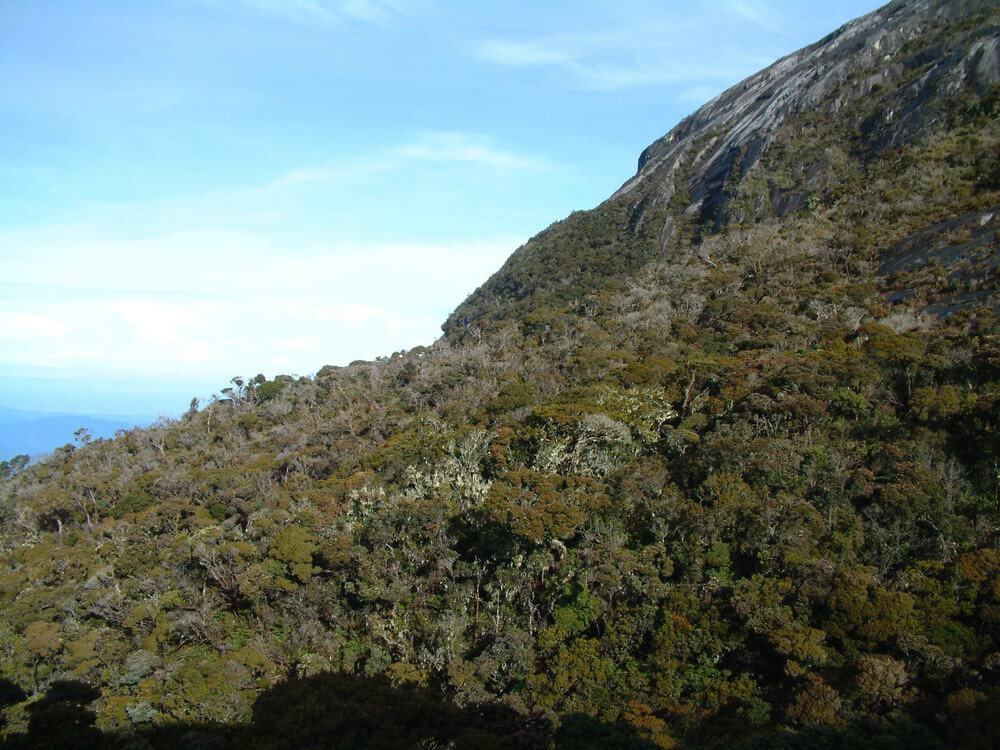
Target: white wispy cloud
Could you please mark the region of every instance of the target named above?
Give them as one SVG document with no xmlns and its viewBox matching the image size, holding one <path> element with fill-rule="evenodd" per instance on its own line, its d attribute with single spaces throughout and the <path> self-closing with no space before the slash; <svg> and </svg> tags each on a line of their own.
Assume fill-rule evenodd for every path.
<svg viewBox="0 0 1000 750">
<path fill-rule="evenodd" d="M 778 9 L 771 3 L 766 0 L 723 0 L 723 7 L 725 11 L 766 29 L 772 32 L 782 31 L 786 26 L 788 22 L 787 16 Z"/>
<path fill-rule="evenodd" d="M 697 86 L 709 87 L 714 82 L 729 82 L 772 61 L 774 54 L 743 54 L 746 45 L 733 45 L 709 58 L 704 55 L 704 48 L 714 46 L 717 50 L 719 37 L 725 30 L 737 36 L 745 35 L 748 22 L 776 33 L 784 27 L 785 19 L 767 0 L 717 0 L 709 6 L 694 6 L 684 14 L 678 10 L 646 8 L 640 14 L 624 12 L 627 22 L 591 28 L 568 28 L 554 34 L 524 38 L 494 36 L 478 39 L 472 43 L 471 52 L 478 59 L 501 66 L 546 68 L 561 73 L 573 86 L 596 90 L 612 90 L 651 84 L 681 83 L 690 91 Z"/>
<path fill-rule="evenodd" d="M 524 169 L 535 170 L 548 168 L 549 164 L 546 160 L 517 153 L 497 147 L 492 139 L 479 135 L 457 132 L 436 132 L 425 134 L 416 140 L 388 153 L 403 159 L 426 161 L 464 162 L 502 169 Z"/>
<path fill-rule="evenodd" d="M 644 52 L 626 44 L 622 44 L 620 53 L 614 48 L 601 51 L 598 45 L 591 45 L 581 39 L 546 41 L 535 43 L 487 39 L 475 48 L 475 55 L 486 61 L 503 65 L 523 67 L 531 66 L 555 69 L 563 74 L 576 86 L 596 90 L 613 90 L 643 85 L 673 83 L 698 84 L 708 81 L 730 81 L 761 66 L 767 58 L 733 55 L 730 59 L 710 61 L 685 60 L 683 55 L 652 49 Z"/>
<path fill-rule="evenodd" d="M 339 10 L 344 15 L 359 20 L 377 23 L 384 23 L 394 18 L 412 14 L 419 6 L 412 1 L 408 2 L 404 0 L 343 0 L 339 4 Z"/>
<path fill-rule="evenodd" d="M 534 43 L 504 39 L 485 39 L 478 43 L 476 50 L 478 55 L 481 59 L 503 65 L 518 66 L 557 65 L 567 65 L 575 62 L 574 55 L 567 51 L 553 48 L 538 42 Z"/>
<path fill-rule="evenodd" d="M 230 231 L 243 227 L 259 227 L 327 208 L 339 196 L 392 176 L 413 183 L 421 179 L 447 179 L 439 176 L 458 165 L 487 174 L 496 173 L 506 175 L 517 172 L 534 172 L 555 169 L 558 165 L 548 159 L 503 147 L 492 138 L 483 134 L 433 131 L 420 134 L 366 154 L 338 155 L 311 165 L 298 166 L 261 183 L 171 199 L 94 206 L 90 213 L 109 225 L 126 226 L 162 227 L 173 231 L 219 229 Z"/>
<path fill-rule="evenodd" d="M 348 160 L 341 158 L 322 164 L 294 169 L 255 189 L 270 193 L 341 181 L 360 180 L 366 177 L 400 168 L 411 162 L 420 162 L 425 164 L 461 162 L 488 168 L 507 170 L 540 170 L 552 168 L 551 161 L 542 158 L 521 153 L 498 146 L 493 138 L 481 134 L 458 132 L 436 132 L 423 133 L 396 146 Z"/>
<path fill-rule="evenodd" d="M 239 8 L 280 17 L 293 22 L 313 25 L 336 26 L 348 21 L 356 21 L 381 25 L 410 15 L 427 3 L 414 0 L 195 0 L 201 4 L 226 9 Z"/>
</svg>

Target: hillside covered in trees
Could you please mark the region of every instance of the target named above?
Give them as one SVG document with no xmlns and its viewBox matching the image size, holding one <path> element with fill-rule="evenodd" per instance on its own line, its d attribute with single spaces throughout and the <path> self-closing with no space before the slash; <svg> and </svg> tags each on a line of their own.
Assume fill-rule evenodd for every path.
<svg viewBox="0 0 1000 750">
<path fill-rule="evenodd" d="M 529 241 L 450 317 L 435 344 L 301 378 L 236 378 L 219 398 L 150 428 L 67 446 L 37 465 L 4 465 L 0 493 L 0 746 L 6 748 L 560 748 L 992 748 L 1000 743 L 1000 8 L 990 0 L 902 0 L 856 21 L 731 88 L 644 151 L 636 176 L 602 205 L 559 221 Z"/>
</svg>

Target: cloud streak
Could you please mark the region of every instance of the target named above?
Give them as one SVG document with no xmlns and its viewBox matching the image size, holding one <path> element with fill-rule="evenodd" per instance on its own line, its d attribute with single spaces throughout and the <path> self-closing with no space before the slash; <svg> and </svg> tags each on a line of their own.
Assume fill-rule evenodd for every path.
<svg viewBox="0 0 1000 750">
<path fill-rule="evenodd" d="M 365 157 L 350 160 L 340 159 L 318 166 L 298 168 L 280 176 L 263 187 L 267 191 L 294 188 L 345 180 L 358 180 L 370 175 L 394 170 L 413 162 L 428 164 L 464 163 L 486 168 L 506 170 L 543 170 L 552 168 L 551 161 L 498 147 L 492 138 L 472 133 L 439 131 L 424 133 L 413 139 L 394 147 L 385 149 Z"/>
<path fill-rule="evenodd" d="M 412 15 L 418 4 L 410 0 L 236 0 L 232 3 L 221 0 L 196 0 L 202 4 L 218 8 L 230 9 L 234 6 L 260 13 L 283 18 L 289 21 L 304 25 L 339 26 L 347 22 L 360 22 L 378 25 L 385 25 L 392 21 Z"/>
<path fill-rule="evenodd" d="M 388 206 L 392 199 L 379 192 L 394 184 L 434 184 L 436 194 L 445 195 L 460 185 L 559 169 L 554 161 L 500 146 L 492 137 L 473 133 L 431 131 L 364 154 L 342 154 L 308 165 L 297 166 L 257 184 L 153 201 L 90 204 L 79 226 L 64 224 L 50 231 L 79 237 L 95 230 L 109 236 L 138 227 L 143 232 L 236 232 L 246 229 L 267 234 L 278 227 L 282 233 L 298 228 L 304 230 L 307 221 L 313 230 L 348 231 L 336 218 L 346 212 L 349 220 L 352 206 L 360 201 L 373 200 L 364 207 L 371 211 L 377 206 Z"/>
<path fill-rule="evenodd" d="M 549 168 L 550 164 L 546 160 L 509 151 L 496 147 L 491 139 L 481 136 L 458 132 L 438 132 L 425 134 L 415 141 L 388 152 L 400 159 L 435 162 L 461 162 L 505 170 L 541 170 Z"/>
<path fill-rule="evenodd" d="M 785 31 L 788 23 L 787 16 L 765 0 L 725 0 L 723 7 L 726 12 L 750 22 L 772 33 L 780 33 Z"/>
<path fill-rule="evenodd" d="M 776 35 L 784 29 L 785 17 L 765 0 L 719 0 L 710 9 L 700 6 L 686 14 L 676 11 L 648 9 L 638 17 L 630 16 L 627 24 L 612 24 L 604 27 L 571 29 L 557 34 L 533 38 L 493 36 L 479 39 L 472 44 L 471 55 L 485 62 L 515 68 L 534 67 L 556 71 L 575 87 L 594 90 L 615 90 L 651 84 L 687 84 L 689 88 L 710 86 L 718 92 L 718 84 L 729 82 L 771 61 L 773 56 L 741 54 L 735 44 L 710 60 L 700 53 L 706 40 L 716 41 L 727 30 L 744 35 L 746 23 L 764 27 Z"/>
<path fill-rule="evenodd" d="M 601 56 L 595 51 L 585 50 L 587 45 L 579 40 L 534 43 L 489 39 L 478 44 L 474 54 L 484 61 L 512 67 L 538 67 L 554 69 L 565 76 L 574 86 L 594 90 L 614 90 L 645 85 L 678 83 L 703 85 L 707 82 L 727 83 L 752 70 L 769 62 L 769 57 L 731 55 L 729 59 L 700 63 L 680 60 L 677 54 L 666 55 L 652 51 L 648 57 L 631 50 L 619 56 L 612 51 Z"/>
<path fill-rule="evenodd" d="M 484 39 L 477 45 L 476 52 L 481 59 L 502 65 L 517 66 L 569 65 L 575 62 L 575 56 L 568 51 L 552 48 L 540 43 L 534 43 L 502 39 Z"/>
</svg>

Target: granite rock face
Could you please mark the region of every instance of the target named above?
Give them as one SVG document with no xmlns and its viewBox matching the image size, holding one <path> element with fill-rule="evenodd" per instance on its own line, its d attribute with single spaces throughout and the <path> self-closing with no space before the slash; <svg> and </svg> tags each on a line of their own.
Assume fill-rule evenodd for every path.
<svg viewBox="0 0 1000 750">
<path fill-rule="evenodd" d="M 823 39 L 784 58 L 734 86 L 697 110 L 640 154 L 637 173 L 612 196 L 637 196 L 631 222 L 637 226 L 651 210 L 662 206 L 673 197 L 677 175 L 684 170 L 691 199 L 688 211 L 704 220 L 717 217 L 724 201 L 723 186 L 730 174 L 746 175 L 752 170 L 780 127 L 792 117 L 807 112 L 821 112 L 833 120 L 850 116 L 851 105 L 878 92 L 889 92 L 874 115 L 862 121 L 845 123 L 860 131 L 872 154 L 904 143 L 929 129 L 948 95 L 970 88 L 981 94 L 1000 82 L 1000 5 L 989 0 L 897 0 L 870 14 L 850 22 Z M 803 195 L 772 195 L 774 213 L 781 215 L 801 207 Z"/>
<path fill-rule="evenodd" d="M 516 250 L 501 269 L 459 306 L 442 328 L 450 336 L 523 313 L 540 300 L 552 307 L 574 302 L 615 278 L 625 286 L 649 263 L 686 263 L 692 258 L 711 268 L 704 241 L 729 230 L 829 211 L 846 194 L 872 188 L 872 176 L 904 151 L 916 152 L 948 140 L 968 118 L 995 117 L 1000 108 L 1000 3 L 995 0 L 896 0 L 744 79 L 693 113 L 641 153 L 636 174 L 600 205 L 558 221 Z M 956 233 L 944 220 L 979 207 L 960 205 L 942 207 L 950 188 L 933 182 L 925 169 L 910 175 L 932 183 L 899 185 L 895 199 L 915 205 L 934 197 L 940 208 L 895 226 L 888 221 L 868 225 L 869 234 L 845 240 L 872 256 L 868 267 L 884 279 L 891 274 L 909 295 L 915 286 L 902 276 L 939 262 L 969 266 L 948 283 L 971 289 L 948 293 L 948 301 L 912 302 L 930 313 L 946 315 L 964 305 L 985 302 L 1000 310 L 1000 288 L 996 283 L 992 223 L 976 233 L 981 240 L 960 257 L 939 252 L 942 230 L 961 245 Z M 972 190 L 994 190 L 1000 183 L 1000 156 L 977 155 L 984 182 Z M 903 237 L 912 237 L 904 252 L 912 262 L 878 268 L 880 253 L 904 253 L 902 247 L 888 248 Z M 860 218 L 841 215 L 831 220 L 847 235 Z M 868 198 L 877 213 L 881 197 L 873 191 Z M 896 164 L 897 175 L 882 175 L 895 180 L 907 167 Z M 933 158 L 914 155 L 929 167 Z"/>
</svg>

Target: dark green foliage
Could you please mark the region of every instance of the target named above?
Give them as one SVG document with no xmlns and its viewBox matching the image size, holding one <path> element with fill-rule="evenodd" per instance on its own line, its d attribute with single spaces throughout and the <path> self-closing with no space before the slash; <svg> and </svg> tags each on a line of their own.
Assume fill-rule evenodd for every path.
<svg viewBox="0 0 1000 750">
<path fill-rule="evenodd" d="M 154 497 L 146 490 L 142 489 L 137 489 L 124 496 L 110 508 L 109 515 L 113 518 L 121 518 L 127 514 L 135 513 L 139 513 L 153 506 L 156 501 Z"/>
<path fill-rule="evenodd" d="M 0 462 L 0 479 L 5 479 L 12 478 L 25 469 L 30 461 L 30 457 L 23 454 L 12 457 L 9 461 L 4 461 Z"/>
</svg>

